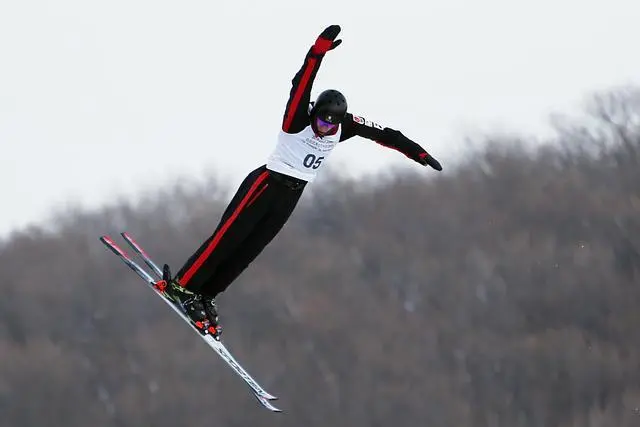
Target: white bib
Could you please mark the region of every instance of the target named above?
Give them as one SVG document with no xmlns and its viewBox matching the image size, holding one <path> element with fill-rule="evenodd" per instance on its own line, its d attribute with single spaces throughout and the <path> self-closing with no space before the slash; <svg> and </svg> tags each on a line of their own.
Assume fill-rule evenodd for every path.
<svg viewBox="0 0 640 427">
<path fill-rule="evenodd" d="M 268 169 L 309 182 L 313 181 L 319 169 L 324 163 L 331 152 L 339 142 L 342 128 L 340 125 L 335 134 L 322 137 L 316 136 L 311 126 L 308 126 L 297 134 L 288 134 L 281 130 L 278 136 L 277 144 L 274 150 L 268 159 L 266 165 Z"/>
</svg>

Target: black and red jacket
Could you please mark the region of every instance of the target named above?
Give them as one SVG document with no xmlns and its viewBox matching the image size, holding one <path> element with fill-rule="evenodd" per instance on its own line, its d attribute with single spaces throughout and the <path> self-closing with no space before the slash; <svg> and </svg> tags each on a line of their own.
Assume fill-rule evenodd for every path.
<svg viewBox="0 0 640 427">
<path fill-rule="evenodd" d="M 302 66 L 292 80 L 292 86 L 282 122 L 282 130 L 287 133 L 298 133 L 311 125 L 309 111 L 312 104 L 311 99 L 312 86 L 325 54 L 316 52 L 314 45 L 309 49 Z M 341 124 L 342 130 L 340 141 L 345 141 L 355 136 L 359 136 L 373 141 L 386 147 L 394 149 L 402 153 L 409 158 L 424 165 L 423 160 L 427 154 L 425 149 L 404 135 L 399 131 L 388 127 L 384 127 L 360 116 L 348 112 Z"/>
</svg>

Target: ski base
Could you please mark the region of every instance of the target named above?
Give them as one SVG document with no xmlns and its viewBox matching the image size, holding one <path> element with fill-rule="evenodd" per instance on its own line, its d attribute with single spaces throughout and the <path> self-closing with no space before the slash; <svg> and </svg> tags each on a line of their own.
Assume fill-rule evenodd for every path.
<svg viewBox="0 0 640 427">
<path fill-rule="evenodd" d="M 157 282 L 151 275 L 138 264 L 119 246 L 109 236 L 105 235 L 100 237 L 100 241 L 115 254 L 129 267 L 139 276 L 146 281 L 150 288 L 181 317 L 183 321 L 190 325 L 193 329 L 247 385 L 261 405 L 267 409 L 274 412 L 283 412 L 270 402 L 278 398 L 264 390 L 247 372 L 235 359 L 220 339 L 213 336 L 208 332 L 200 330 L 186 315 L 181 309 L 169 299 L 165 295 L 162 291 L 155 286 Z M 130 235 L 124 231 L 121 235 L 134 251 L 138 255 L 160 280 L 162 277 L 162 271 L 152 260 L 139 244 Z"/>
</svg>

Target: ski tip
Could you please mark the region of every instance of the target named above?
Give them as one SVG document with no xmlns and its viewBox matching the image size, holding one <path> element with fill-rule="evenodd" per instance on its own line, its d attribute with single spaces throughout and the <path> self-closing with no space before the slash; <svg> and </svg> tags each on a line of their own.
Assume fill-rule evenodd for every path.
<svg viewBox="0 0 640 427">
<path fill-rule="evenodd" d="M 111 237 L 107 235 L 102 235 L 99 240 L 103 243 L 103 244 L 117 255 L 129 260 L 129 256 L 115 243 Z"/>
<path fill-rule="evenodd" d="M 101 236 L 100 236 L 99 240 L 104 243 L 108 244 L 112 244 L 114 243 L 112 238 L 108 235 L 103 235 Z"/>
<path fill-rule="evenodd" d="M 267 409 L 273 412 L 277 413 L 281 413 L 284 412 L 280 409 L 271 404 L 268 400 L 263 397 L 259 396 L 258 394 L 254 393 L 255 396 L 260 403 Z"/>
</svg>

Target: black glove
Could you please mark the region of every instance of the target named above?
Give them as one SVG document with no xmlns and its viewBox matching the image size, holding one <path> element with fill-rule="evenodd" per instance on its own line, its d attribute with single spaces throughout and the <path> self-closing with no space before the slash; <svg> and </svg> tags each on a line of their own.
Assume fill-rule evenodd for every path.
<svg viewBox="0 0 640 427">
<path fill-rule="evenodd" d="M 420 159 L 419 163 L 423 164 L 423 165 L 427 166 L 427 165 L 438 171 L 442 171 L 442 167 L 440 163 L 433 157 L 429 154 L 425 152 L 424 152 L 419 155 Z"/>
<path fill-rule="evenodd" d="M 317 54 L 324 54 L 340 45 L 342 41 L 341 39 L 335 40 L 342 28 L 338 25 L 331 25 L 324 30 L 318 37 L 313 47 L 313 52 Z"/>
</svg>

